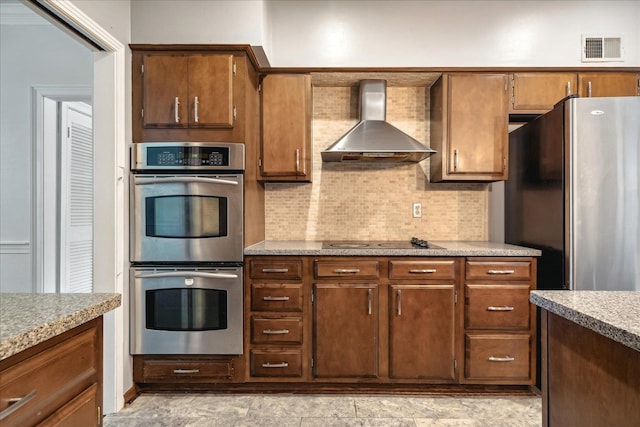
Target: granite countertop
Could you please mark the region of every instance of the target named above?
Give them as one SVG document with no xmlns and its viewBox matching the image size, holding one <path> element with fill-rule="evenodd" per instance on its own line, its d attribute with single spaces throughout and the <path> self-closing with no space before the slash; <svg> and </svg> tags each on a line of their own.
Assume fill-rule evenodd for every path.
<svg viewBox="0 0 640 427">
<path fill-rule="evenodd" d="M 537 290 L 531 292 L 530 298 L 531 302 L 549 311 L 638 351 L 640 351 L 640 291 L 596 291 L 590 290 L 580 291 L 558 290 Z"/>
<path fill-rule="evenodd" d="M 322 241 L 290 240 L 277 241 L 273 240 L 267 240 L 247 247 L 244 251 L 244 255 L 270 255 L 311 256 L 412 256 L 416 257 L 421 256 L 541 256 L 541 251 L 534 249 L 502 243 L 483 241 L 429 241 L 443 248 L 419 248 L 395 249 L 383 248 L 348 249 L 342 248 L 322 248 Z"/>
<path fill-rule="evenodd" d="M 121 295 L 112 293 L 108 294 L 87 293 L 61 294 L 47 293 L 43 294 L 25 293 L 0 293 L 0 361 L 65 332 L 102 315 L 107 312 L 121 306 Z"/>
</svg>

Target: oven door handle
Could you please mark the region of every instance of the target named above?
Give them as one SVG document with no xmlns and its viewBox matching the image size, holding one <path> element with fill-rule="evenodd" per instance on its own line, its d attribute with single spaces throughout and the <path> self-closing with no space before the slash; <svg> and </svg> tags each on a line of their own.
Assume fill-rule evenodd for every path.
<svg viewBox="0 0 640 427">
<path fill-rule="evenodd" d="M 224 273 L 218 273 L 196 272 L 173 271 L 171 272 L 149 273 L 140 273 L 135 275 L 136 278 L 152 278 L 175 277 L 183 277 L 188 278 L 192 277 L 222 279 L 234 279 L 240 277 L 236 274 Z"/>
<path fill-rule="evenodd" d="M 135 185 L 149 185 L 153 184 L 176 183 L 211 183 L 218 184 L 235 185 L 239 185 L 239 181 L 234 181 L 216 178 L 196 177 L 163 177 L 159 178 L 135 178 Z"/>
</svg>

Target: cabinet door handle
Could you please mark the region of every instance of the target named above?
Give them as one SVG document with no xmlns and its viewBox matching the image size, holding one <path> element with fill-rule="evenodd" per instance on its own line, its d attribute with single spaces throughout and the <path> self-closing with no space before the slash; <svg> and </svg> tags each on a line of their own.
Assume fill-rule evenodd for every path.
<svg viewBox="0 0 640 427">
<path fill-rule="evenodd" d="M 264 273 L 286 273 L 290 270 L 287 268 L 263 268 L 262 271 Z"/>
<path fill-rule="evenodd" d="M 566 96 L 571 95 L 571 82 L 569 81 L 567 82 L 566 91 Z"/>
<path fill-rule="evenodd" d="M 436 273 L 437 271 L 437 269 L 411 269 L 410 268 L 409 273 L 416 274 L 429 274 Z"/>
<path fill-rule="evenodd" d="M 289 366 L 290 365 L 286 362 L 281 362 L 283 363 L 263 363 L 262 366 L 264 368 L 285 368 Z"/>
<path fill-rule="evenodd" d="M 0 412 L 0 421 L 6 418 L 18 410 L 25 405 L 36 396 L 38 390 L 33 390 L 22 397 L 3 399 L 9 403 L 9 406 Z"/>
<path fill-rule="evenodd" d="M 295 160 L 296 164 L 295 169 L 296 173 L 299 173 L 300 171 L 300 150 L 298 147 L 295 151 Z"/>
<path fill-rule="evenodd" d="M 592 83 L 590 80 L 587 85 L 587 97 L 591 97 L 592 95 Z"/>
<path fill-rule="evenodd" d="M 494 275 L 507 275 L 515 273 L 515 270 L 489 270 L 488 269 L 487 274 Z"/>
<path fill-rule="evenodd" d="M 288 301 L 290 298 L 287 296 L 264 296 L 263 299 L 265 301 Z"/>
<path fill-rule="evenodd" d="M 174 368 L 173 373 L 178 374 L 193 374 L 198 373 L 201 371 L 198 369 L 175 369 Z"/>
<path fill-rule="evenodd" d="M 458 151 L 456 148 L 454 151 L 454 171 L 457 171 L 459 164 L 459 158 Z"/>
<path fill-rule="evenodd" d="M 180 123 L 179 108 L 180 104 L 179 99 L 179 97 L 175 97 L 174 104 L 174 113 L 175 123 Z"/>
<path fill-rule="evenodd" d="M 368 297 L 367 295 L 368 301 L 368 315 L 371 315 L 372 313 L 372 291 L 370 288 L 368 291 Z"/>
<path fill-rule="evenodd" d="M 266 329 L 262 331 L 264 333 L 262 334 L 273 335 L 279 335 L 288 334 L 289 332 L 290 331 L 286 329 L 278 330 L 274 330 Z"/>
<path fill-rule="evenodd" d="M 513 311 L 515 307 L 511 306 L 488 306 L 487 309 L 489 311 L 496 311 L 500 312 L 507 311 Z"/>
<path fill-rule="evenodd" d="M 334 269 L 334 273 L 341 274 L 355 274 L 360 272 L 360 269 Z"/>
<path fill-rule="evenodd" d="M 402 312 L 401 303 L 401 291 L 399 288 L 397 291 L 397 315 L 400 316 L 401 316 Z"/>
<path fill-rule="evenodd" d="M 199 122 L 199 118 L 198 107 L 199 103 L 198 96 L 195 96 L 194 99 L 194 119 L 195 123 L 197 123 Z"/>
<path fill-rule="evenodd" d="M 489 356 L 488 359 L 489 361 L 496 362 L 511 362 L 515 360 L 515 358 L 513 357 L 508 356 L 502 357 Z"/>
</svg>

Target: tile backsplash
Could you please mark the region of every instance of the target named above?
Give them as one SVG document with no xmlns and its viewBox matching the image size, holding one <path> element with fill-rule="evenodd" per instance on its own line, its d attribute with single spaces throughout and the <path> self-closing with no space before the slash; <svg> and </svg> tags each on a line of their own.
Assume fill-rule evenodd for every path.
<svg viewBox="0 0 640 427">
<path fill-rule="evenodd" d="M 358 87 L 313 87 L 313 183 L 268 183 L 265 188 L 266 240 L 326 240 L 330 239 L 351 240 L 406 240 L 413 236 L 431 240 L 488 240 L 488 184 L 429 183 L 429 159 L 419 163 L 371 164 L 322 163 L 320 153 L 355 125 L 358 120 Z M 387 121 L 418 140 L 429 146 L 429 89 L 424 87 L 387 87 Z M 412 218 L 412 205 L 416 202 L 422 203 L 422 218 Z"/>
</svg>

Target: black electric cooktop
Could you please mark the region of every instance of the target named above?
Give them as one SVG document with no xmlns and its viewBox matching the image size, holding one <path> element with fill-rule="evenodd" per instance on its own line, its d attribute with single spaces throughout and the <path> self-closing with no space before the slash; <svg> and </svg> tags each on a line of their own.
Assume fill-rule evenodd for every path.
<svg viewBox="0 0 640 427">
<path fill-rule="evenodd" d="M 369 241 L 347 240 L 339 240 L 323 241 L 322 246 L 323 249 L 401 249 L 426 249 L 441 248 L 441 247 L 421 239 L 413 238 L 411 240 L 385 241 Z"/>
</svg>

